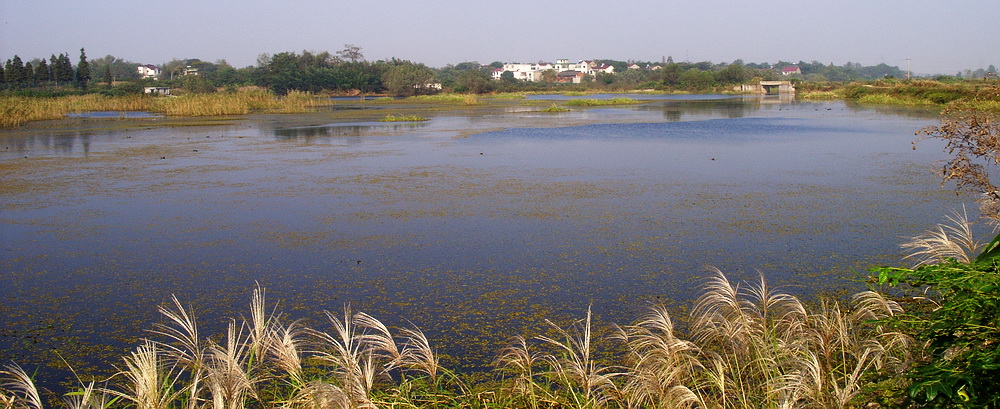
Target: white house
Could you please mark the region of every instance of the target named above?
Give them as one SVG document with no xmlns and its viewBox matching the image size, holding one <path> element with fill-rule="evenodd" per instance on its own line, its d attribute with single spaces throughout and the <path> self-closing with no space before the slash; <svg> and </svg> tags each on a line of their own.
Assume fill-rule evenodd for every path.
<svg viewBox="0 0 1000 409">
<path fill-rule="evenodd" d="M 157 79 L 161 74 L 161 69 L 153 65 L 141 65 L 137 67 L 137 71 L 140 77 L 144 79 L 150 78 L 153 79 Z"/>
<path fill-rule="evenodd" d="M 570 71 L 581 73 L 581 75 L 593 75 L 598 72 L 613 73 L 614 67 L 607 64 L 597 64 L 591 60 L 586 60 L 575 63 L 569 63 L 569 59 L 559 59 L 554 63 L 543 62 L 533 63 L 504 63 L 503 67 L 495 69 L 492 73 L 492 78 L 499 80 L 505 71 L 509 71 L 513 74 L 515 79 L 535 82 L 543 80 L 542 73 L 549 70 L 559 73 Z"/>
<path fill-rule="evenodd" d="M 144 93 L 148 94 L 157 95 L 170 95 L 170 87 L 144 87 Z"/>
</svg>

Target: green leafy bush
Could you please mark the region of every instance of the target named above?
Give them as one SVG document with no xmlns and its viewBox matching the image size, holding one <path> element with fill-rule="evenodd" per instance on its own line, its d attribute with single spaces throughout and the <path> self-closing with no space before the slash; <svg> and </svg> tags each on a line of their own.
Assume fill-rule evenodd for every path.
<svg viewBox="0 0 1000 409">
<path fill-rule="evenodd" d="M 905 391 L 907 397 L 919 403 L 934 407 L 1000 407 L 1000 297 L 1000 270 L 995 260 L 983 256 L 969 264 L 954 261 L 912 269 L 886 268 L 878 270 L 879 282 L 896 285 L 907 291 L 917 290 L 906 309 L 908 313 L 884 319 L 901 331 L 912 335 L 923 349 L 907 375 L 911 382 Z"/>
</svg>

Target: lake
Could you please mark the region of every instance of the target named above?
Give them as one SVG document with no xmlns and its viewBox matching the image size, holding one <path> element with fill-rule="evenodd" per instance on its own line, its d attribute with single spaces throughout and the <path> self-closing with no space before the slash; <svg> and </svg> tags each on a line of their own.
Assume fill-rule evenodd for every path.
<svg viewBox="0 0 1000 409">
<path fill-rule="evenodd" d="M 561 322 L 582 316 L 590 305 L 601 324 L 628 324 L 651 305 L 664 303 L 680 310 L 697 296 L 708 266 L 718 267 L 735 280 L 753 280 L 760 274 L 796 296 L 843 295 L 862 289 L 870 267 L 902 264 L 898 243 L 928 228 L 970 199 L 941 185 L 935 163 L 946 157 L 936 140 L 913 145 L 915 130 L 937 123 L 933 112 L 871 108 L 838 102 L 805 102 L 773 97 L 655 97 L 640 105 L 586 108 L 563 113 L 539 112 L 562 97 L 552 96 L 531 104 L 514 103 L 447 110 L 424 109 L 425 123 L 381 123 L 374 120 L 408 107 L 337 100 L 335 109 L 300 115 L 255 115 L 229 119 L 210 126 L 159 126 L 159 118 L 82 118 L 0 132 L 0 272 L 0 359 L 32 367 L 46 365 L 39 376 L 56 371 L 54 350 L 78 366 L 114 365 L 159 319 L 156 309 L 173 295 L 194 308 L 205 333 L 218 333 L 229 319 L 246 315 L 251 291 L 258 282 L 287 317 L 323 327 L 322 310 L 339 311 L 347 304 L 395 326 L 411 322 L 425 331 L 451 368 L 479 368 L 488 363 L 512 335 L 537 335 L 546 319 Z"/>
</svg>

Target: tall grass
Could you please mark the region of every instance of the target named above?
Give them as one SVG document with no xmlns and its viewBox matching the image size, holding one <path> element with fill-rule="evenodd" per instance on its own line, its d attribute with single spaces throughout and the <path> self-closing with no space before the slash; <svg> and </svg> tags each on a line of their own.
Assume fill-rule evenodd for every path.
<svg viewBox="0 0 1000 409">
<path fill-rule="evenodd" d="M 75 113 L 91 111 L 147 111 L 153 106 L 152 98 L 138 95 L 122 97 L 112 97 L 95 94 L 88 95 L 76 95 L 48 98 L 50 97 L 28 97 L 0 95 L 0 127 L 15 127 L 31 121 L 58 119 L 65 117 L 69 113 Z"/>
<path fill-rule="evenodd" d="M 72 408 L 134 407 L 140 409 L 284 407 L 289 408 L 460 407 L 562 407 L 585 408 L 620 407 L 699 408 L 816 407 L 843 408 L 862 405 L 866 384 L 876 374 L 890 373 L 908 364 L 909 338 L 877 324 L 879 318 L 901 313 L 900 306 L 871 291 L 856 295 L 849 310 L 832 301 L 822 302 L 811 311 L 797 298 L 769 287 L 763 277 L 752 283 L 734 283 L 715 269 L 690 311 L 688 331 L 679 330 L 667 308 L 655 307 L 633 324 L 617 328 L 610 337 L 595 337 L 592 311 L 565 327 L 546 320 L 550 332 L 533 338 L 518 337 L 497 356 L 498 382 L 471 388 L 444 367 L 426 335 L 416 327 L 391 328 L 370 315 L 346 308 L 338 313 L 326 312 L 326 328 L 308 329 L 298 322 L 284 323 L 276 307 L 267 305 L 263 288 L 253 290 L 248 318 L 231 321 L 220 338 L 201 335 L 195 315 L 176 298 L 159 310 L 166 320 L 153 330 L 156 339 L 146 340 L 123 360 L 124 366 L 105 389 L 85 385 L 66 402 Z M 4 409 L 41 409 L 42 401 L 28 374 L 13 364 L 1 372 L 0 401 Z M 618 360 L 596 359 L 598 350 L 611 347 L 626 351 Z"/>
<path fill-rule="evenodd" d="M 254 111 L 261 111 L 291 113 L 306 112 L 323 101 L 312 94 L 293 90 L 281 98 L 264 89 L 250 87 L 229 93 L 192 94 L 170 97 L 157 97 L 144 95 L 110 96 L 95 94 L 52 97 L 32 97 L 0 95 L 0 127 L 14 127 L 33 121 L 65 118 L 66 114 L 94 111 L 141 111 L 162 113 L 173 116 L 197 116 L 244 115 Z"/>
</svg>

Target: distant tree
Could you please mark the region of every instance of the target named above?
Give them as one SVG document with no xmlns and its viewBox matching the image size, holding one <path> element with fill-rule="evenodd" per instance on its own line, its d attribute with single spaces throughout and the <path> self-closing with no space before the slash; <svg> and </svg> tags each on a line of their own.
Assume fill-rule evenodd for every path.
<svg viewBox="0 0 1000 409">
<path fill-rule="evenodd" d="M 138 63 L 133 63 L 111 55 L 107 55 L 103 57 L 90 60 L 90 67 L 92 72 L 105 74 L 109 68 L 111 72 L 112 81 L 138 79 L 139 76 L 137 71 Z"/>
<path fill-rule="evenodd" d="M 542 72 L 541 75 L 542 80 L 547 83 L 552 83 L 556 82 L 558 74 L 555 69 L 549 69 Z"/>
<path fill-rule="evenodd" d="M 13 59 L 8 60 L 5 64 L 5 81 L 10 84 L 17 86 L 23 85 L 27 78 L 24 71 L 24 64 L 18 55 L 14 55 Z"/>
<path fill-rule="evenodd" d="M 674 60 L 673 60 L 672 56 L 668 56 L 666 60 L 666 64 L 674 64 Z"/>
<path fill-rule="evenodd" d="M 61 53 L 57 58 L 57 63 L 55 66 L 55 73 L 57 84 L 60 82 L 67 84 L 74 80 L 75 73 L 67 53 Z"/>
<path fill-rule="evenodd" d="M 710 71 L 693 68 L 683 72 L 680 77 L 680 85 L 685 88 L 691 90 L 703 90 L 711 88 L 716 83 L 714 74 Z"/>
<path fill-rule="evenodd" d="M 670 87 L 675 87 L 680 85 L 682 71 L 679 64 L 669 62 L 669 63 L 657 72 L 657 73 L 660 78 L 663 85 Z M 667 61 L 670 61 L 669 57 Z"/>
<path fill-rule="evenodd" d="M 500 78 L 501 82 L 509 84 L 513 84 L 518 82 L 516 81 L 518 81 L 514 75 L 514 73 L 510 71 L 504 71 L 503 73 L 502 71 Z"/>
<path fill-rule="evenodd" d="M 36 83 L 34 79 L 34 66 L 29 62 L 24 63 L 23 71 L 24 83 L 28 85 L 35 85 Z"/>
<path fill-rule="evenodd" d="M 58 87 L 58 75 L 57 71 L 59 66 L 59 59 L 52 53 L 49 60 L 50 80 Z"/>
<path fill-rule="evenodd" d="M 480 94 L 492 92 L 494 89 L 491 79 L 487 74 L 477 68 L 464 70 L 455 80 L 455 91 L 459 92 Z"/>
<path fill-rule="evenodd" d="M 75 74 L 76 80 L 79 87 L 86 89 L 87 85 L 91 78 L 90 68 L 87 59 L 84 48 L 80 48 L 80 57 Z"/>
<path fill-rule="evenodd" d="M 345 48 L 337 52 L 337 54 L 342 60 L 346 61 L 355 62 L 364 61 L 365 59 L 360 47 L 356 46 L 352 44 L 345 44 Z"/>
<path fill-rule="evenodd" d="M 109 86 L 113 84 L 113 77 L 110 65 L 105 65 L 104 68 L 103 78 L 103 82 L 109 85 Z"/>
<path fill-rule="evenodd" d="M 756 70 L 751 69 L 743 65 L 741 60 L 736 60 L 738 61 L 729 65 L 724 69 L 715 73 L 715 79 L 719 82 L 725 84 L 739 84 L 745 82 L 756 75 Z"/>
<path fill-rule="evenodd" d="M 49 67 L 45 59 L 40 59 L 35 66 L 35 70 L 34 74 L 36 84 L 44 85 L 51 80 L 51 75 Z"/>
<path fill-rule="evenodd" d="M 404 62 L 393 66 L 386 71 L 382 77 L 382 82 L 388 92 L 394 95 L 401 96 L 410 96 L 422 93 L 433 92 L 428 88 L 426 88 L 427 84 L 434 80 L 434 72 L 430 69 L 422 64 L 416 64 L 408 62 Z"/>
<path fill-rule="evenodd" d="M 0 64 L 0 84 L 2 84 L 6 83 L 5 72 L 6 72 L 4 66 L 6 65 L 4 64 Z"/>
<path fill-rule="evenodd" d="M 216 88 L 210 80 L 204 76 L 198 75 L 189 75 L 181 78 L 181 87 L 190 92 L 198 94 L 212 93 L 216 92 Z"/>
</svg>

